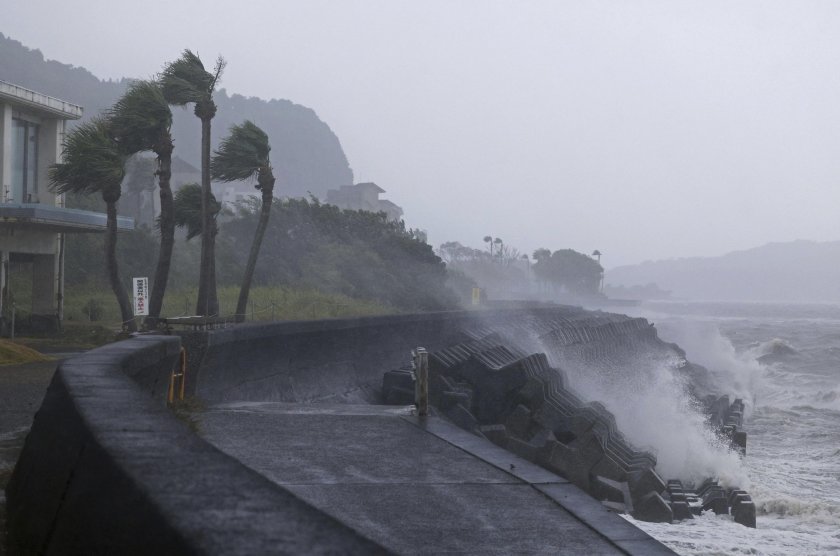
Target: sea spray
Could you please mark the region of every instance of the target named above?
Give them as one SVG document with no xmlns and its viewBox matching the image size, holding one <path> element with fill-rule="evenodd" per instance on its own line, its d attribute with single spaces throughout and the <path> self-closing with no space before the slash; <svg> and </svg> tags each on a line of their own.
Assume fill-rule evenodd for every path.
<svg viewBox="0 0 840 556">
<path fill-rule="evenodd" d="M 709 367 L 722 380 L 745 385 L 752 412 L 745 424 L 749 437 L 743 467 L 750 479 L 748 490 L 757 507 L 757 529 L 741 527 L 729 517 L 706 512 L 701 517 L 672 524 L 653 524 L 624 517 L 683 555 L 732 554 L 759 554 L 769 556 L 797 554 L 819 555 L 840 554 L 840 377 L 840 307 L 742 304 L 687 304 L 663 303 L 654 305 L 655 313 L 646 308 L 642 316 L 654 321 L 661 339 L 677 343 L 686 350 L 686 359 Z M 776 357 L 762 359 L 763 365 L 754 361 L 768 354 Z M 719 341 L 718 335 L 728 339 L 730 346 Z"/>
<path fill-rule="evenodd" d="M 749 482 L 738 455 L 730 449 L 727 440 L 719 438 L 707 423 L 707 418 L 688 393 L 686 378 L 680 375 L 676 357 L 670 361 L 652 358 L 637 361 L 632 368 L 624 368 L 622 372 L 605 373 L 585 366 L 559 366 L 566 371 L 572 388 L 582 394 L 585 399 L 599 400 L 615 415 L 619 428 L 629 441 L 638 447 L 651 450 L 657 456 L 657 471 L 665 478 L 677 478 L 688 484 L 696 484 L 707 478 L 716 478 L 725 486 L 749 487 Z"/>
<path fill-rule="evenodd" d="M 738 352 L 730 340 L 723 335 L 716 324 L 708 322 L 670 319 L 657 325 L 660 336 L 668 341 L 675 342 L 684 350 L 689 360 L 707 368 L 711 375 L 713 384 L 718 394 L 727 394 L 732 398 L 740 398 L 744 401 L 746 408 L 745 418 L 749 416 L 755 405 L 755 400 L 763 373 L 763 368 L 753 355 L 747 352 Z"/>
</svg>

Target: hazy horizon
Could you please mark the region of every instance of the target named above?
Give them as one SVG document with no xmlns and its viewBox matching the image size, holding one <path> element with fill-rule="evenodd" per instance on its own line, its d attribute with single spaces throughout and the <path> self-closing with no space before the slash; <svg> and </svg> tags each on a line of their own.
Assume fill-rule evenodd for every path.
<svg viewBox="0 0 840 556">
<path fill-rule="evenodd" d="M 208 66 L 221 53 L 229 62 L 220 87 L 233 94 L 286 99 L 312 108 L 338 135 L 358 182 L 372 180 L 387 190 L 385 197 L 404 207 L 407 225 L 427 230 L 433 246 L 452 240 L 479 248 L 488 233 L 528 253 L 539 247 L 601 250 L 606 268 L 668 258 L 718 255 L 771 242 L 840 240 L 838 177 L 840 173 L 840 37 L 840 4 L 829 2 L 684 2 L 656 1 L 568 3 L 460 2 L 259 2 L 228 10 L 190 0 L 171 5 L 154 0 L 132 8 L 84 0 L 75 3 L 17 4 L 5 10 L 0 32 L 60 62 L 85 67 L 100 78 L 149 77 L 187 48 L 197 51 Z"/>
</svg>

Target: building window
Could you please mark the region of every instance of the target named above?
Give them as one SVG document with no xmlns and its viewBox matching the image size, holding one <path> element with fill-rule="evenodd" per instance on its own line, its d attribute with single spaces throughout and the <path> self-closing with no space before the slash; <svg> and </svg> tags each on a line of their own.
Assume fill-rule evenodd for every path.
<svg viewBox="0 0 840 556">
<path fill-rule="evenodd" d="M 38 138 L 39 126 L 34 123 L 19 119 L 13 119 L 12 142 L 12 178 L 11 191 L 4 192 L 6 202 L 33 202 L 33 198 L 37 199 Z"/>
</svg>

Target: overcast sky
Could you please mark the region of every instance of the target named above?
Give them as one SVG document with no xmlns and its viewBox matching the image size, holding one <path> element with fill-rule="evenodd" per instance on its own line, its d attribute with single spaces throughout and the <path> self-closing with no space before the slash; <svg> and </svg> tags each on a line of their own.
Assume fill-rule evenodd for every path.
<svg viewBox="0 0 840 556">
<path fill-rule="evenodd" d="M 234 93 L 265 98 L 285 98 L 313 108 L 338 136 L 358 181 L 374 181 L 388 191 L 385 196 L 404 207 L 407 225 L 426 229 L 433 246 L 452 239 L 479 248 L 485 235 L 497 236 L 528 253 L 539 247 L 603 251 L 605 267 L 680 256 L 715 255 L 772 241 L 840 239 L 840 2 L 832 1 L 541 1 L 241 1 L 228 3 L 192 0 L 136 2 L 76 0 L 15 2 L 3 8 L 0 31 L 53 59 L 85 67 L 101 78 L 149 77 L 187 48 L 197 51 L 209 66 L 219 53 L 229 61 L 221 86 Z"/>
</svg>

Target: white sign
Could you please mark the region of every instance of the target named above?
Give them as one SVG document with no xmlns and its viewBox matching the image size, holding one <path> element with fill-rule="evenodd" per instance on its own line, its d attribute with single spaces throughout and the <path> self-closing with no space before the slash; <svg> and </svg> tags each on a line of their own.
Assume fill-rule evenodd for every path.
<svg viewBox="0 0 840 556">
<path fill-rule="evenodd" d="M 144 316 L 148 315 L 148 277 L 133 277 L 134 316 Z"/>
</svg>

